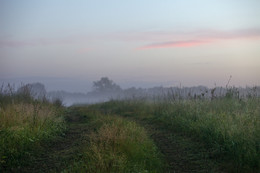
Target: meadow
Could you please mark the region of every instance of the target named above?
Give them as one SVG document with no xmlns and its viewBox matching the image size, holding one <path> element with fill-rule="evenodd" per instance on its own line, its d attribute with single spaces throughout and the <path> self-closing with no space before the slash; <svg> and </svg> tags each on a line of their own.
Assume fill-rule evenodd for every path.
<svg viewBox="0 0 260 173">
<path fill-rule="evenodd" d="M 62 134 L 66 128 L 64 118 L 62 115 L 63 109 L 60 105 L 52 103 L 44 99 L 41 100 L 35 99 L 31 96 L 29 92 L 15 93 L 13 87 L 9 85 L 5 87 L 2 87 L 0 95 L 0 170 L 11 171 L 17 171 L 22 168 L 26 165 L 30 164 L 31 160 L 37 155 L 38 151 L 42 149 L 41 147 L 41 143 L 49 141 L 58 136 Z"/>
<path fill-rule="evenodd" d="M 169 95 L 153 99 L 137 98 L 118 100 L 112 100 L 107 102 L 89 105 L 76 105 L 69 107 L 63 107 L 59 101 L 51 102 L 46 99 L 35 99 L 27 93 L 14 93 L 11 89 L 7 92 L 2 91 L 0 95 L 0 149 L 0 169 L 4 172 L 12 171 L 33 172 L 137 172 L 258 172 L 260 165 L 260 97 L 253 94 L 241 98 L 236 91 L 230 89 L 225 95 L 214 97 L 203 97 L 203 95 L 184 99 L 175 95 Z"/>
<path fill-rule="evenodd" d="M 100 172 L 161 172 L 163 169 L 161 156 L 156 146 L 146 133 L 145 129 L 134 122 L 127 121 L 123 118 L 114 115 L 108 116 L 95 110 L 91 111 L 87 106 L 64 108 L 59 100 L 52 102 L 44 98 L 35 98 L 31 93 L 29 87 L 21 93 L 14 90 L 12 86 L 9 85 L 2 89 L 0 95 L 0 168 L 1 172 Z"/>
<path fill-rule="evenodd" d="M 104 113 L 120 115 L 124 117 L 132 118 L 143 121 L 147 123 L 159 125 L 169 131 L 173 134 L 176 133 L 191 137 L 194 141 L 198 141 L 204 144 L 206 148 L 210 151 L 210 157 L 218 161 L 223 169 L 233 172 L 253 172 L 259 170 L 260 162 L 260 98 L 258 97 L 251 96 L 243 98 L 239 98 L 231 89 L 224 97 L 216 97 L 209 99 L 198 98 L 184 99 L 168 99 L 153 101 L 138 100 L 112 101 L 97 105 L 93 105 L 96 109 L 104 112 Z"/>
</svg>

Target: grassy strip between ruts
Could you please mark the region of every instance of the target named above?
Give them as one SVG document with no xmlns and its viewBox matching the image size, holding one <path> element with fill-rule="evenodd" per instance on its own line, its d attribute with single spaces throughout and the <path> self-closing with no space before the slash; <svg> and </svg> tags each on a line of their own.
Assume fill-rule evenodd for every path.
<svg viewBox="0 0 260 173">
<path fill-rule="evenodd" d="M 161 159 L 161 156 L 152 140 L 148 137 L 146 131 L 141 127 L 134 122 L 126 120 L 124 118 L 113 115 L 108 115 L 100 114 L 100 112 L 94 111 L 89 111 L 89 108 L 85 107 L 79 107 L 78 110 L 83 115 L 89 116 L 89 126 L 93 128 L 93 132 L 89 134 L 86 134 L 85 138 L 87 141 L 85 146 L 82 152 L 82 156 L 63 172 L 162 172 L 163 167 L 163 163 Z"/>
</svg>

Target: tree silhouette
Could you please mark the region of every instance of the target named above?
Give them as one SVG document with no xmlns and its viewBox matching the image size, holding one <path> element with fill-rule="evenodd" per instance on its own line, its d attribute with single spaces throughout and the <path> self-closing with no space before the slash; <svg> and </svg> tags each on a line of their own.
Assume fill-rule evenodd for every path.
<svg viewBox="0 0 260 173">
<path fill-rule="evenodd" d="M 107 77 L 103 77 L 98 81 L 94 81 L 93 84 L 93 90 L 96 92 L 116 92 L 121 91 L 121 87 L 120 86 L 116 84 L 111 80 Z"/>
</svg>

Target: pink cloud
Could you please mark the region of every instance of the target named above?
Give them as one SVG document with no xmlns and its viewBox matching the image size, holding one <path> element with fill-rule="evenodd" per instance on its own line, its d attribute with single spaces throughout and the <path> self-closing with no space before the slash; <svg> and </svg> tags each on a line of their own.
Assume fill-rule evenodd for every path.
<svg viewBox="0 0 260 173">
<path fill-rule="evenodd" d="M 111 39 L 117 39 L 121 41 L 123 41 L 130 42 L 128 41 L 137 42 L 141 41 L 160 42 L 165 42 L 166 40 L 170 40 L 174 41 L 183 40 L 183 41 L 188 40 L 195 40 L 216 39 L 248 39 L 259 38 L 260 36 L 260 28 L 259 29 L 255 29 L 233 30 L 214 30 L 210 29 L 198 30 L 179 30 L 171 31 L 148 31 L 122 32 L 112 33 L 106 36 L 106 38 Z"/>
<path fill-rule="evenodd" d="M 138 49 L 154 49 L 158 48 L 177 47 L 186 47 L 199 46 L 199 45 L 212 43 L 217 41 L 221 41 L 239 39 L 250 39 L 254 40 L 256 39 L 260 39 L 260 29 L 249 29 L 247 30 L 225 31 L 210 30 L 206 30 L 187 32 L 171 32 L 173 33 L 167 32 L 155 32 L 153 36 L 153 34 L 149 32 L 150 40 L 154 42 L 153 43 L 136 48 Z M 174 41 L 162 41 L 168 39 L 166 38 L 173 40 Z M 153 41 L 158 40 L 157 43 Z M 144 36 L 143 36 L 139 38 L 144 38 Z M 148 42 L 148 39 L 144 40 Z"/>
<path fill-rule="evenodd" d="M 210 43 L 212 41 L 208 41 L 192 40 L 188 40 L 186 41 L 179 41 L 165 42 L 155 43 L 148 45 L 137 48 L 138 49 L 148 49 L 159 48 L 176 47 L 187 47 L 198 46 L 198 45 Z"/>
<path fill-rule="evenodd" d="M 170 47 L 185 47 L 200 46 L 198 45 L 213 43 L 217 41 L 221 41 L 237 39 L 249 39 L 251 40 L 256 39 L 260 39 L 260 28 L 255 29 L 235 30 L 225 31 L 217 30 L 213 30 L 205 29 L 207 30 L 171 31 L 166 31 L 128 32 L 120 32 L 103 34 L 101 33 L 97 34 L 73 35 L 62 38 L 39 38 L 19 40 L 11 39 L 6 39 L 0 38 L 0 47 L 11 47 L 18 48 L 16 47 L 37 46 L 59 45 L 64 44 L 80 44 L 84 43 L 84 45 L 94 40 L 102 41 L 107 41 L 116 40 L 126 42 L 133 42 L 139 44 L 145 42 L 149 44 L 136 48 L 139 49 L 152 49 Z M 90 50 L 78 50 L 82 53 Z"/>
</svg>

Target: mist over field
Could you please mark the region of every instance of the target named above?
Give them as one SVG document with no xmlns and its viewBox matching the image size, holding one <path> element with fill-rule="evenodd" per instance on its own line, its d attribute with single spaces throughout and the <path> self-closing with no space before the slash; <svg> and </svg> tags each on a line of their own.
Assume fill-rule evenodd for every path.
<svg viewBox="0 0 260 173">
<path fill-rule="evenodd" d="M 118 172 L 122 173 L 139 172 L 167 173 L 172 172 L 210 172 L 215 173 L 224 172 L 260 172 L 260 45 L 260 0 L 254 0 L 131 0 L 127 1 L 117 0 L 76 0 L 72 1 L 54 0 L 37 1 L 33 0 L 0 0 L 0 172 L 105 172 Z"/>
<path fill-rule="evenodd" d="M 71 92 L 91 92 L 92 82 L 106 76 L 110 78 L 125 89 L 132 87 L 151 88 L 156 86 L 171 87 L 182 85 L 189 87 L 202 85 L 212 88 L 216 86 L 225 86 L 230 75 L 232 75 L 231 85 L 236 87 L 259 86 L 260 64 L 259 52 L 260 36 L 260 22 L 256 16 L 260 16 L 259 1 L 255 0 L 246 1 L 240 0 L 217 1 L 209 2 L 203 0 L 195 1 L 185 1 L 169 0 L 162 2 L 147 0 L 141 2 L 136 0 L 127 2 L 117 0 L 113 1 L 92 1 L 62 2 L 58 0 L 54 1 L 49 0 L 42 2 L 30 0 L 20 1 L 16 0 L 11 2 L 4 0 L 0 2 L 1 19 L 0 40 L 0 83 L 30 83 L 39 82 L 43 83 L 48 91 L 57 90 L 63 90 Z"/>
<path fill-rule="evenodd" d="M 1 90 L 7 92 L 9 90 L 8 86 L 12 87 L 14 91 L 19 93 L 19 91 L 26 87 L 30 90 L 31 94 L 35 99 L 39 99 L 46 98 L 51 101 L 57 99 L 61 100 L 64 106 L 69 106 L 79 104 L 90 104 L 106 102 L 112 100 L 133 100 L 138 99 L 150 101 L 154 101 L 162 99 L 176 100 L 189 99 L 208 99 L 208 100 L 220 97 L 225 97 L 231 90 L 239 99 L 246 98 L 252 96 L 256 97 L 260 96 L 260 87 L 258 86 L 237 87 L 229 85 L 232 78 L 231 75 L 225 87 L 221 86 L 216 86 L 211 88 L 204 86 L 195 86 L 189 87 L 178 85 L 180 86 L 158 86 L 143 88 L 145 87 L 135 87 L 123 88 L 112 80 L 107 77 L 101 77 L 98 81 L 93 81 L 91 87 L 87 89 L 89 92 L 71 92 L 64 90 L 54 90 L 48 91 L 43 83 L 35 82 L 37 83 L 27 83 L 29 84 L 21 83 L 20 85 L 10 84 L 2 84 Z"/>
</svg>

